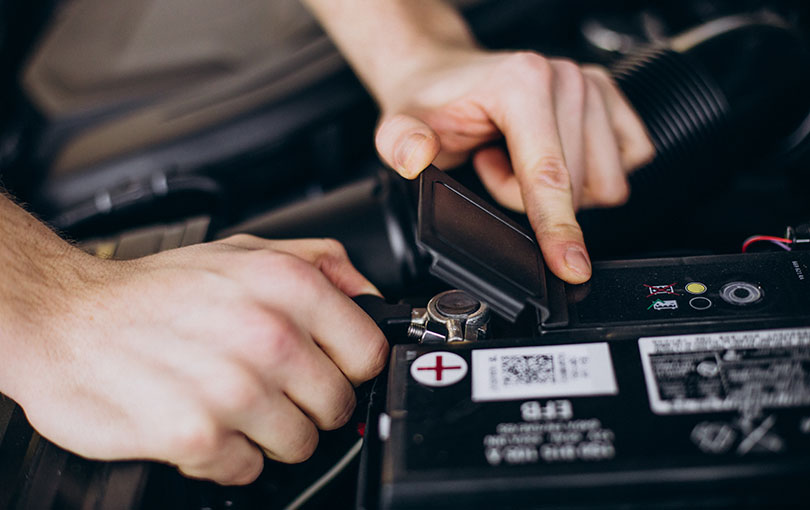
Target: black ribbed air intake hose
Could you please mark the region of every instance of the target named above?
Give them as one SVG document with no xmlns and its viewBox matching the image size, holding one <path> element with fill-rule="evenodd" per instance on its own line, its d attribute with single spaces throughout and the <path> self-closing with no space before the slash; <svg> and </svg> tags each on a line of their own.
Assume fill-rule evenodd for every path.
<svg viewBox="0 0 810 510">
<path fill-rule="evenodd" d="M 655 161 L 630 177 L 633 189 L 654 186 L 657 181 L 679 181 L 687 186 L 691 178 L 698 177 L 703 185 L 721 177 L 741 161 L 750 162 L 768 157 L 797 128 L 810 111 L 810 57 L 804 43 L 798 35 L 777 19 L 761 16 L 722 18 L 673 39 L 667 46 L 645 48 L 615 65 L 613 69 L 614 78 L 645 124 L 656 149 Z"/>
<path fill-rule="evenodd" d="M 622 257 L 634 254 L 627 247 L 640 244 L 651 254 L 670 251 L 677 244 L 706 245 L 699 231 L 717 231 L 727 224 L 707 206 L 723 198 L 733 177 L 743 169 L 770 173 L 779 167 L 770 162 L 798 147 L 807 145 L 806 127 L 810 105 L 810 56 L 802 37 L 778 19 L 763 15 L 722 18 L 696 28 L 671 40 L 668 44 L 644 48 L 614 65 L 611 73 L 645 125 L 657 152 L 653 161 L 630 175 L 631 197 L 627 205 L 613 209 L 583 211 L 578 215 L 590 250 L 598 257 Z M 749 203 L 732 203 L 717 209 L 727 216 L 751 208 Z"/>
<path fill-rule="evenodd" d="M 645 124 L 656 150 L 656 160 L 632 177 L 634 186 L 642 185 L 662 169 L 671 171 L 691 158 L 717 158 L 716 146 L 720 141 L 722 132 L 728 129 L 730 107 L 725 95 L 711 78 L 690 63 L 683 55 L 666 48 L 646 50 L 622 62 L 614 71 L 618 83 Z"/>
</svg>

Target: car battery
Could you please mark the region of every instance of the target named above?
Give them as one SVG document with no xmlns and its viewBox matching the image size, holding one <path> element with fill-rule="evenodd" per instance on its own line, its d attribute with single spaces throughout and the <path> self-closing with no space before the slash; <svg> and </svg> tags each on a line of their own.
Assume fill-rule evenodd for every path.
<svg viewBox="0 0 810 510">
<path fill-rule="evenodd" d="M 387 375 L 378 381 L 369 411 L 358 501 L 361 508 L 403 509 L 448 508 L 554 508 L 807 507 L 810 491 L 810 252 L 802 251 L 605 262 L 595 264 L 592 279 L 584 285 L 564 285 L 547 271 L 532 234 L 509 220 L 444 173 L 431 168 L 422 175 L 418 240 L 432 258 L 432 272 L 456 289 L 433 297 L 422 317 L 416 310 L 408 335 L 417 342 L 394 345 Z M 480 319 L 489 310 L 496 312 L 489 324 Z"/>
</svg>

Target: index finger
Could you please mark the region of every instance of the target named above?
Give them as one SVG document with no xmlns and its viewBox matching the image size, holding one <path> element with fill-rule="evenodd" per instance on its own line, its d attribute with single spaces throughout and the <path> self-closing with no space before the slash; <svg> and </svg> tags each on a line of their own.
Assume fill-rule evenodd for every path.
<svg viewBox="0 0 810 510">
<path fill-rule="evenodd" d="M 323 238 L 279 239 L 267 239 L 245 234 L 237 234 L 218 242 L 253 250 L 266 249 L 271 249 L 291 254 L 316 266 L 336 287 L 349 296 L 354 296 L 362 294 L 372 294 L 382 297 L 380 291 L 364 276 L 353 266 L 343 245 L 335 239 Z"/>
<path fill-rule="evenodd" d="M 351 284 L 344 278 L 355 279 L 357 293 L 370 293 L 379 295 L 379 291 L 355 270 L 344 253 L 337 249 L 334 241 L 313 239 L 303 240 L 277 241 L 242 235 L 228 238 L 220 242 L 256 251 L 252 262 L 240 268 L 246 272 L 245 281 L 252 287 L 263 302 L 272 308 L 284 312 L 306 331 L 352 383 L 357 385 L 377 375 L 382 369 L 387 359 L 388 346 L 385 337 L 372 319 L 344 293 Z M 324 260 L 318 260 L 331 250 L 332 256 Z"/>
<path fill-rule="evenodd" d="M 557 276 L 571 283 L 582 283 L 590 277 L 591 269 L 581 230 L 575 218 L 570 176 L 566 165 L 554 107 L 553 72 L 550 64 L 537 54 L 521 55 L 520 72 L 517 79 L 509 78 L 509 94 L 500 89 L 490 93 L 486 99 L 490 117 L 505 136 L 515 173 L 520 185 L 526 211 L 548 266 Z"/>
<path fill-rule="evenodd" d="M 266 303 L 285 312 L 310 333 L 315 341 L 351 382 L 357 385 L 374 377 L 382 370 L 387 359 L 388 345 L 383 334 L 372 319 L 354 302 L 330 282 L 325 275 L 309 263 L 293 255 L 283 255 L 282 270 L 289 277 L 276 279 L 274 289 L 258 289 Z"/>
</svg>

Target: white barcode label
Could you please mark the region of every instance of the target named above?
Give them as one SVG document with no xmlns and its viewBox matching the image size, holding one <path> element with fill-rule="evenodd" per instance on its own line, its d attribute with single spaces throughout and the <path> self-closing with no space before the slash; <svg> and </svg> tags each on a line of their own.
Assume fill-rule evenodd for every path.
<svg viewBox="0 0 810 510">
<path fill-rule="evenodd" d="M 472 351 L 472 400 L 477 401 L 514 400 L 520 399 L 581 396 L 612 395 L 618 392 L 612 363 L 607 343 L 580 344 L 492 349 L 481 349 Z"/>
</svg>

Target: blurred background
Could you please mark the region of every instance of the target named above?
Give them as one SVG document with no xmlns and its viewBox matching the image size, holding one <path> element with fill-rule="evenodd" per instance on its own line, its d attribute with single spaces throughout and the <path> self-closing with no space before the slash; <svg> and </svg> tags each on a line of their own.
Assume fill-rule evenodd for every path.
<svg viewBox="0 0 810 510">
<path fill-rule="evenodd" d="M 203 214 L 215 217 L 219 225 L 230 226 L 279 206 L 324 193 L 380 171 L 372 142 L 376 107 L 316 23 L 295 0 L 245 0 L 237 6 L 223 0 L 112 2 L 97 0 L 3 0 L 0 27 L 2 78 L 0 97 L 0 171 L 5 186 L 44 219 L 80 240 L 145 224 Z M 713 20 L 738 15 L 778 17 L 802 35 L 807 32 L 808 6 L 801 1 L 715 0 L 604 2 L 590 1 L 468 0 L 460 3 L 478 39 L 490 48 L 524 48 L 610 66 L 646 44 L 666 44 L 670 37 Z M 680 196 L 641 190 L 633 195 L 657 195 L 646 232 L 632 226 L 648 251 L 677 249 L 734 250 L 749 232 L 777 232 L 796 217 L 807 219 L 807 151 L 801 133 L 741 161 L 726 156 L 697 178 L 685 165 L 670 170 L 681 184 L 694 179 Z M 744 81 L 747 88 L 756 88 L 745 49 L 723 56 L 723 79 Z M 608 243 L 594 236 L 595 255 L 625 256 L 640 249 L 624 241 Z M 780 81 L 805 72 L 800 61 L 780 60 Z M 744 152 L 742 140 L 730 137 L 713 143 Z M 613 217 L 609 223 L 623 224 L 638 216 Z M 584 225 L 606 221 L 585 213 Z M 777 102 L 785 98 L 762 95 L 762 102 Z M 799 99 L 792 98 L 795 112 L 804 108 Z M 724 182 L 718 190 L 713 180 L 722 173 Z"/>
</svg>

